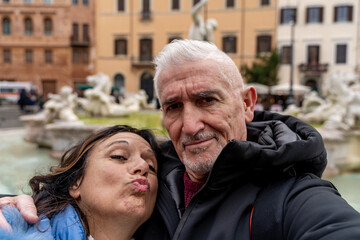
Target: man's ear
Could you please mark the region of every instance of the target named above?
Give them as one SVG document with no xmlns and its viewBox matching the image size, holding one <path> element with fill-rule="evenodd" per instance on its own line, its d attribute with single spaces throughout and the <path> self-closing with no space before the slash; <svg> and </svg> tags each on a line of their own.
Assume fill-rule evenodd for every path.
<svg viewBox="0 0 360 240">
<path fill-rule="evenodd" d="M 78 179 L 73 185 L 69 187 L 69 192 L 70 196 L 74 198 L 75 200 L 80 198 L 81 194 L 80 189 L 81 179 Z"/>
<path fill-rule="evenodd" d="M 245 119 L 246 123 L 248 123 L 252 121 L 254 116 L 254 109 L 257 98 L 257 94 L 255 88 L 253 87 L 249 87 L 245 89 L 244 88 L 243 93 L 244 109 L 245 115 Z"/>
</svg>

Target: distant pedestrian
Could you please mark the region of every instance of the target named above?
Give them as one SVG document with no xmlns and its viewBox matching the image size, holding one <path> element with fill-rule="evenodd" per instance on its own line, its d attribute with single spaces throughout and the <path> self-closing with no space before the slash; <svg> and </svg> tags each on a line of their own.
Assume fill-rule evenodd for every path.
<svg viewBox="0 0 360 240">
<path fill-rule="evenodd" d="M 20 110 L 24 111 L 25 110 L 25 106 L 27 105 L 28 98 L 27 93 L 25 89 L 21 89 L 20 94 L 19 101 L 18 99 L 18 104 L 20 108 Z"/>
</svg>

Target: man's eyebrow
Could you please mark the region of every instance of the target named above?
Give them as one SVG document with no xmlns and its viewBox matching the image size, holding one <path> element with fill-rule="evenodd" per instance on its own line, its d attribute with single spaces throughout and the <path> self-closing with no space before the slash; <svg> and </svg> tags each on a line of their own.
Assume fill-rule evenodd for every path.
<svg viewBox="0 0 360 240">
<path fill-rule="evenodd" d="M 129 142 L 125 140 L 117 140 L 119 141 L 115 141 L 107 145 L 105 148 L 108 148 L 112 146 L 112 145 L 119 144 L 124 144 L 129 145 Z"/>
<path fill-rule="evenodd" d="M 162 106 L 164 106 L 172 104 L 176 102 L 176 98 L 170 98 L 166 100 L 162 103 Z"/>
<path fill-rule="evenodd" d="M 221 95 L 219 91 L 215 90 L 206 90 L 208 91 L 203 91 L 193 94 L 195 97 L 205 97 L 211 95 L 219 95 L 219 96 Z"/>
</svg>

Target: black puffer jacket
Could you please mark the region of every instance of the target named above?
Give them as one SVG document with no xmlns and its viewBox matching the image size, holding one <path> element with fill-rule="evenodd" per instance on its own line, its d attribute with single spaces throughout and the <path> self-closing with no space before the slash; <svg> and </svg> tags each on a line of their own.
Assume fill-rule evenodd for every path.
<svg viewBox="0 0 360 240">
<path fill-rule="evenodd" d="M 140 230 L 138 239 L 242 239 L 307 239 L 311 240 L 326 239 L 360 239 L 360 215 L 342 199 L 331 183 L 319 179 L 326 165 L 326 153 L 321 136 L 314 128 L 292 117 L 262 112 L 256 112 L 254 121 L 247 126 L 248 140 L 243 142 L 232 140 L 225 147 L 216 161 L 206 183 L 201 189 L 191 200 L 185 211 L 184 206 L 184 190 L 183 179 L 184 167 L 178 158 L 171 142 L 164 143 L 163 148 L 167 156 L 165 161 L 161 165 L 161 172 L 159 178 L 159 190 L 157 203 L 153 216 Z"/>
</svg>

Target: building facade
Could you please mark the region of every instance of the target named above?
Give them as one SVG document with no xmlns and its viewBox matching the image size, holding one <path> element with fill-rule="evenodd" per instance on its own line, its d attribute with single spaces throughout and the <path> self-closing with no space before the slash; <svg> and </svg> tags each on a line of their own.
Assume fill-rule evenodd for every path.
<svg viewBox="0 0 360 240">
<path fill-rule="evenodd" d="M 57 93 L 61 87 L 66 85 L 74 87 L 78 84 L 86 83 L 86 76 L 92 74 L 95 68 L 95 1 L 87 0 L 1 0 L 0 5 L 0 81 L 33 82 L 37 87 L 39 94 L 43 94 L 45 100 L 48 93 Z"/>
<path fill-rule="evenodd" d="M 108 75 L 121 92 L 134 92 L 144 88 L 149 97 L 149 101 L 155 98 L 153 86 L 154 69 L 152 63 L 153 58 L 166 44 L 174 39 L 183 39 L 188 38 L 189 29 L 193 23 L 191 9 L 199 0 L 116 0 L 112 1 L 98 1 L 96 9 L 97 55 L 96 72 L 102 72 Z M 214 33 L 214 43 L 221 49 L 228 53 L 239 68 L 243 64 L 250 64 L 254 61 L 256 54 L 269 52 L 276 47 L 276 4 L 277 0 L 209 0 L 199 13 L 205 22 L 210 19 L 215 19 L 217 23 L 217 28 Z"/>
<path fill-rule="evenodd" d="M 325 1 L 319 0 L 279 0 L 278 5 L 278 13 L 277 44 L 281 54 L 281 65 L 279 73 L 281 83 L 288 83 L 292 77 L 294 84 L 307 85 L 318 91 L 320 95 L 324 95 L 326 87 L 326 81 L 333 73 L 354 74 L 359 73 L 359 42 L 359 29 L 359 0 L 329 0 Z M 291 57 L 294 61 L 291 65 Z"/>
</svg>

